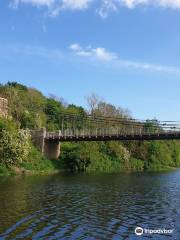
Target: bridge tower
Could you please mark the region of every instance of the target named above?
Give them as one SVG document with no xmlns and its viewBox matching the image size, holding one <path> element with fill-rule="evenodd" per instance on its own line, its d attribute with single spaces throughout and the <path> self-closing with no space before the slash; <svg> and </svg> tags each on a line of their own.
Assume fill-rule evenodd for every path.
<svg viewBox="0 0 180 240">
<path fill-rule="evenodd" d="M 37 147 L 40 152 L 49 159 L 58 159 L 60 155 L 60 144 L 59 140 L 55 139 L 53 140 L 52 138 L 51 140 L 47 139 L 46 138 L 46 128 L 43 128 L 39 130 L 32 130 L 31 132 L 31 136 L 33 144 Z"/>
</svg>

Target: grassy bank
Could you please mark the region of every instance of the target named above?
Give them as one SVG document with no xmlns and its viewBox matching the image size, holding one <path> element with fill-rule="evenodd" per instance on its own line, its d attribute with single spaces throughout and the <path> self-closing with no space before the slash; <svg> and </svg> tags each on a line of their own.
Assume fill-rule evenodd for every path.
<svg viewBox="0 0 180 240">
<path fill-rule="evenodd" d="M 18 164 L 16 164 L 12 166 L 8 166 L 6 165 L 0 164 L 0 176 L 4 176 L 21 174 L 28 175 L 36 174 L 41 175 L 59 173 L 57 172 L 63 171 L 62 166 L 62 165 L 59 160 L 50 160 L 46 158 L 32 145 L 31 144 L 31 149 L 27 158 L 27 159 Z"/>
<path fill-rule="evenodd" d="M 18 166 L 14 166 L 10 168 L 6 167 L 7 166 L 0 165 L 0 176 L 4 176 L 23 175 L 47 175 L 56 174 L 62 172 L 69 172 L 72 170 L 70 169 L 64 168 L 64 164 L 61 161 L 57 160 L 50 160 L 45 158 L 39 157 L 37 160 L 37 158 L 27 163 L 28 162 L 22 163 L 22 164 Z M 100 168 L 96 167 L 96 168 L 92 166 L 91 168 L 86 169 L 87 174 L 88 173 L 94 173 L 96 172 L 101 173 L 105 173 L 136 172 L 159 172 L 166 171 L 175 170 L 178 168 L 168 166 L 160 165 L 154 165 L 150 167 L 151 168 L 145 170 L 143 167 L 141 168 L 134 165 L 130 168 L 128 169 L 123 166 L 120 167 L 118 164 L 113 165 L 115 166 L 108 167 L 108 165 L 102 169 L 102 165 Z M 140 160 L 135 160 L 138 161 L 142 161 Z"/>
</svg>

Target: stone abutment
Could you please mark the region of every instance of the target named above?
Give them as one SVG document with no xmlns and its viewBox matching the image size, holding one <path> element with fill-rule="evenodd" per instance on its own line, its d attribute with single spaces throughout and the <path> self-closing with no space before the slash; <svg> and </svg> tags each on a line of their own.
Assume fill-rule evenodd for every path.
<svg viewBox="0 0 180 240">
<path fill-rule="evenodd" d="M 59 140 L 52 140 L 46 139 L 46 130 L 47 129 L 43 128 L 39 130 L 31 130 L 31 138 L 33 143 L 41 153 L 49 159 L 58 159 L 60 155 L 60 144 Z"/>
</svg>

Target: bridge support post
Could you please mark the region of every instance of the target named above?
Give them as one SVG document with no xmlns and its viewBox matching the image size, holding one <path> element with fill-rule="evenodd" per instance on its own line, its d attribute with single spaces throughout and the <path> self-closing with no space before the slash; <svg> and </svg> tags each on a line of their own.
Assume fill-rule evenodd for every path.
<svg viewBox="0 0 180 240">
<path fill-rule="evenodd" d="M 45 142 L 44 146 L 44 150 L 43 154 L 49 159 L 58 159 L 60 155 L 60 144 L 59 140 L 47 140 L 43 141 Z"/>
<path fill-rule="evenodd" d="M 46 139 L 46 128 L 43 128 L 39 130 L 35 130 L 31 131 L 31 138 L 33 143 L 41 153 L 49 159 L 58 159 L 60 155 L 60 142 L 57 140 L 50 140 Z"/>
<path fill-rule="evenodd" d="M 44 153 L 45 138 L 46 136 L 46 128 L 42 128 L 39 130 L 32 130 L 30 131 L 31 135 L 31 138 L 33 143 L 36 147 L 41 153 Z"/>
</svg>

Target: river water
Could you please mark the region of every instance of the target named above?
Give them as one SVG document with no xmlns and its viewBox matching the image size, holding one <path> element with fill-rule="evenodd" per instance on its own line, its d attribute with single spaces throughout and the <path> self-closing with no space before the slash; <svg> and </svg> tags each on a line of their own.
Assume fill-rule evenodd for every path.
<svg viewBox="0 0 180 240">
<path fill-rule="evenodd" d="M 0 239 L 93 239 L 104 240 L 113 239 L 175 239 L 180 240 L 180 171 L 159 173 L 113 174 L 90 174 L 68 175 L 62 174 L 51 176 L 33 176 L 0 178 Z M 161 229 L 172 230 L 167 234 L 153 234 L 145 233 L 139 237 L 133 232 L 137 226 L 144 229 L 155 230 Z"/>
</svg>

